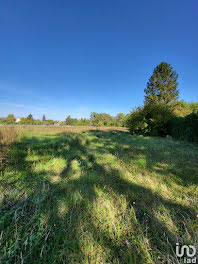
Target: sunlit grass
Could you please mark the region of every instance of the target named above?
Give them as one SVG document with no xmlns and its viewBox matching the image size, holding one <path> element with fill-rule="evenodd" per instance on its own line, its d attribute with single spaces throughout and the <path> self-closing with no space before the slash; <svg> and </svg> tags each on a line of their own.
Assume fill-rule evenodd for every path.
<svg viewBox="0 0 198 264">
<path fill-rule="evenodd" d="M 196 214 L 198 210 L 198 147 L 164 138 L 154 138 L 129 135 L 127 132 L 111 131 L 88 131 L 80 133 L 38 133 L 31 131 L 20 135 L 19 141 L 12 146 L 10 163 L 6 170 L 6 200 L 2 201 L 0 209 L 0 263 L 129 263 L 179 263 L 174 251 L 176 242 L 195 245 L 198 241 L 198 234 Z"/>
</svg>

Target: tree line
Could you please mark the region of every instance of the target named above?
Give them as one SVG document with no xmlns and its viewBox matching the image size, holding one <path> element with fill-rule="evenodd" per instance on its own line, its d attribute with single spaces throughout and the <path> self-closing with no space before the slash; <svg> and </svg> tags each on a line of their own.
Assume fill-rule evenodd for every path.
<svg viewBox="0 0 198 264">
<path fill-rule="evenodd" d="M 48 119 L 46 119 L 45 115 L 43 115 L 42 120 L 36 119 L 34 119 L 32 114 L 30 114 L 26 117 L 22 117 L 17 120 L 13 114 L 9 114 L 8 116 L 4 118 L 0 118 L 0 123 L 3 124 L 22 124 L 43 125 L 60 125 L 65 126 L 63 125 L 76 126 L 107 126 L 124 127 L 126 126 L 127 120 L 128 115 L 126 115 L 123 113 L 118 113 L 115 117 L 110 115 L 106 113 L 100 113 L 92 112 L 90 116 L 90 118 L 82 118 L 78 119 L 76 118 L 72 118 L 69 114 L 64 121 L 60 121 Z"/>
</svg>

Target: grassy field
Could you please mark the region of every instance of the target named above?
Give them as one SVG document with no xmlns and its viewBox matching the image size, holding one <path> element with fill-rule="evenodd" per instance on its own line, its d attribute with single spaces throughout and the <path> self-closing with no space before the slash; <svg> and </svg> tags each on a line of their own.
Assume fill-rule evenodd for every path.
<svg viewBox="0 0 198 264">
<path fill-rule="evenodd" d="M 137 136 L 131 136 L 128 132 L 117 129 L 106 129 L 81 131 L 55 130 L 49 128 L 39 130 L 35 128 L 24 128 L 19 134 L 17 142 L 12 145 L 9 154 L 11 158 L 5 172 L 4 187 L 5 197 L 1 199 L 0 210 L 0 263 L 48 263 L 80 263 L 84 264 L 107 263 L 180 263 L 175 254 L 175 243 L 198 245 L 198 221 L 196 217 L 198 210 L 198 146 L 174 141 L 168 138 L 156 138 Z"/>
</svg>

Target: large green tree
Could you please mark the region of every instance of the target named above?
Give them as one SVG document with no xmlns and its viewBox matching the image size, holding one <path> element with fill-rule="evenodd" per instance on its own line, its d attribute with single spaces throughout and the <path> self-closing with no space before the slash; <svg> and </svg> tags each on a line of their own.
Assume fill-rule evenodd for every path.
<svg viewBox="0 0 198 264">
<path fill-rule="evenodd" d="M 125 115 L 122 113 L 118 113 L 115 118 L 116 120 L 116 125 L 120 127 L 124 126 L 125 120 Z"/>
<path fill-rule="evenodd" d="M 14 123 L 16 120 L 13 114 L 9 114 L 6 118 L 2 118 L 0 122 L 5 123 Z"/>
<path fill-rule="evenodd" d="M 77 123 L 77 119 L 76 118 L 72 118 L 71 115 L 68 115 L 65 121 L 65 124 L 68 125 L 76 125 Z"/>
<path fill-rule="evenodd" d="M 145 90 L 145 105 L 150 104 L 155 104 L 172 105 L 177 101 L 179 92 L 177 88 L 178 84 L 177 80 L 178 78 L 178 74 L 173 69 L 170 64 L 169 64 L 165 62 L 161 62 L 154 70 L 154 71 L 147 84 L 147 86 Z"/>
</svg>

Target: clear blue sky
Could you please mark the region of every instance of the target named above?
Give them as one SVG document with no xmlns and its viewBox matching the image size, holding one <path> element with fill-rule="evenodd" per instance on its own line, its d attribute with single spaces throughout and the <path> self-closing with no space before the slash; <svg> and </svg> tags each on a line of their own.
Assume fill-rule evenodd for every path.
<svg viewBox="0 0 198 264">
<path fill-rule="evenodd" d="M 17 117 L 26 115 L 31 112 L 35 118 L 41 118 L 44 113 L 47 118 L 63 120 L 69 113 L 74 117 L 89 117 L 90 111 L 105 112 L 114 115 L 119 112 L 128 113 L 134 106 L 143 104 L 145 86 L 155 66 L 162 61 L 170 63 L 179 75 L 180 98 L 189 101 L 198 101 L 198 0 L 168 0 L 164 1 L 156 0 L 60 0 L 33 0 L 1 0 L 0 5 L 0 116 L 5 116 L 10 113 L 14 113 Z"/>
</svg>

